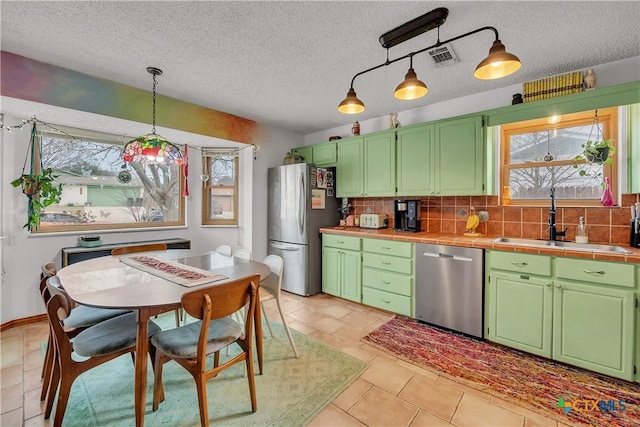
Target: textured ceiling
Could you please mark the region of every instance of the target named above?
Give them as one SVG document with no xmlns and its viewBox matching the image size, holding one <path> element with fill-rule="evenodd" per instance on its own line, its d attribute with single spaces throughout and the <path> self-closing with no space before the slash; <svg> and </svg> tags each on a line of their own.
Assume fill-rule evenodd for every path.
<svg viewBox="0 0 640 427">
<path fill-rule="evenodd" d="M 158 93 L 305 134 L 387 114 L 391 111 L 405 110 L 616 60 L 640 55 L 640 1 L 593 2 L 556 1 L 392 2 L 230 2 L 198 1 L 121 2 L 99 1 L 67 2 L 1 1 L 1 46 L 3 50 L 91 75 L 150 90 L 151 79 L 145 70 L 147 66 L 157 66 L 165 72 L 158 80 Z M 496 27 L 508 51 L 519 56 L 524 65 L 518 73 L 497 81 L 477 81 L 472 75 L 476 65 L 487 55 L 494 34 L 484 31 L 451 43 L 459 62 L 439 69 L 427 54 L 416 55 L 413 65 L 419 77 L 431 88 L 426 98 L 408 102 L 396 100 L 391 93 L 407 71 L 409 61 L 401 61 L 357 78 L 354 87 L 368 110 L 359 116 L 345 116 L 336 111 L 337 104 L 345 97 L 353 74 L 384 62 L 387 54 L 377 41 L 381 34 L 437 7 L 449 8 L 449 17 L 440 30 L 440 38 L 444 40 L 484 26 Z M 438 33 L 433 30 L 390 49 L 388 56 L 392 59 L 436 43 Z"/>
</svg>

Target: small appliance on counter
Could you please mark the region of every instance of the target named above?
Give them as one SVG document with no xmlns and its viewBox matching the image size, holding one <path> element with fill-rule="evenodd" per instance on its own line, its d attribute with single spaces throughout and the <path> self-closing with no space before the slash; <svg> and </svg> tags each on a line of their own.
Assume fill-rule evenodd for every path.
<svg viewBox="0 0 640 427">
<path fill-rule="evenodd" d="M 360 214 L 360 228 L 369 228 L 373 229 L 388 228 L 388 219 L 386 214 Z"/>
<path fill-rule="evenodd" d="M 630 235 L 630 247 L 640 248 L 640 203 L 634 203 L 636 204 L 631 206 L 631 212 Z"/>
<path fill-rule="evenodd" d="M 394 230 L 398 231 L 417 232 L 421 231 L 420 216 L 420 200 L 394 200 Z"/>
</svg>

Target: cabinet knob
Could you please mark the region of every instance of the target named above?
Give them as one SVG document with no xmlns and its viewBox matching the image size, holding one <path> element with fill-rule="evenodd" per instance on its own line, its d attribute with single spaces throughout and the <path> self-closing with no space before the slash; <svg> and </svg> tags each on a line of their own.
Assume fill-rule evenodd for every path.
<svg viewBox="0 0 640 427">
<path fill-rule="evenodd" d="M 391 265 L 391 263 L 389 262 L 382 261 L 382 263 L 381 261 L 382 265 Z"/>
<path fill-rule="evenodd" d="M 386 285 L 388 285 L 392 282 L 386 281 L 384 281 L 383 279 L 382 283 Z"/>
<path fill-rule="evenodd" d="M 558 289 L 561 289 L 563 287 L 559 284 L 557 284 L 554 286 Z"/>
<path fill-rule="evenodd" d="M 605 273 L 605 271 L 599 271 L 587 270 L 583 270 L 585 273 L 589 274 L 604 275 Z"/>
<path fill-rule="evenodd" d="M 546 281 L 545 286 L 550 287 L 551 287 L 552 283 L 551 282 L 547 282 Z"/>
<path fill-rule="evenodd" d="M 390 304 L 390 301 L 388 300 L 381 300 L 381 302 L 386 304 Z"/>
</svg>

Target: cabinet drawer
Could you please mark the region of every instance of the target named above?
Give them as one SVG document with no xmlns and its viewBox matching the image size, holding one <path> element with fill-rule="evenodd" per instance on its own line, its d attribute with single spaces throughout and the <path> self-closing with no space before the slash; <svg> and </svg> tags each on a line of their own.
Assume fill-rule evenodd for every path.
<svg viewBox="0 0 640 427">
<path fill-rule="evenodd" d="M 547 256 L 522 253 L 495 251 L 491 251 L 489 257 L 489 267 L 492 269 L 497 269 L 511 271 L 521 273 L 527 273 L 542 276 L 551 276 L 551 258 Z"/>
<path fill-rule="evenodd" d="M 412 258 L 413 254 L 412 248 L 413 244 L 409 243 L 377 239 L 363 239 L 363 251 L 408 258 Z"/>
<path fill-rule="evenodd" d="M 363 304 L 379 308 L 407 316 L 412 316 L 412 307 L 411 298 L 406 296 L 389 293 L 375 289 L 363 287 Z"/>
<path fill-rule="evenodd" d="M 323 234 L 323 245 L 327 246 L 350 250 L 360 251 L 360 243 L 361 239 L 359 237 L 347 236 L 328 234 Z"/>
<path fill-rule="evenodd" d="M 556 259 L 556 276 L 560 278 L 580 281 L 634 288 L 635 286 L 635 266 L 632 264 L 625 264 L 584 259 L 562 258 Z"/>
<path fill-rule="evenodd" d="M 402 258 L 363 252 L 363 266 L 384 270 L 401 273 L 412 275 L 413 273 L 413 260 L 408 258 Z"/>
<path fill-rule="evenodd" d="M 397 294 L 405 295 L 411 297 L 413 285 L 412 287 L 413 280 L 412 276 L 389 273 L 365 267 L 363 270 L 363 286 Z"/>
</svg>

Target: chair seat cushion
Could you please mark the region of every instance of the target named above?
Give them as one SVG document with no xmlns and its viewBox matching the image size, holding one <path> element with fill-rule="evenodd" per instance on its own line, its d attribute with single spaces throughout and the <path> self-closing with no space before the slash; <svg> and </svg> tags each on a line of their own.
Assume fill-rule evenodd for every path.
<svg viewBox="0 0 640 427">
<path fill-rule="evenodd" d="M 99 323 L 85 330 L 76 336 L 73 341 L 73 347 L 75 352 L 80 356 L 90 357 L 112 353 L 126 348 L 135 346 L 137 335 L 137 325 L 135 313 L 131 312 Z M 162 330 L 159 326 L 150 320 L 148 323 L 148 336 L 150 337 Z"/>
<path fill-rule="evenodd" d="M 153 336 L 151 340 L 152 344 L 158 349 L 169 356 L 175 358 L 197 358 L 197 348 L 202 321 L 197 321 L 178 328 L 163 331 Z M 243 329 L 237 322 L 227 316 L 226 318 L 214 320 L 210 322 L 209 334 L 207 344 L 207 355 L 216 352 L 234 342 L 239 338 L 243 336 Z"/>
<path fill-rule="evenodd" d="M 109 319 L 131 312 L 130 310 L 104 309 L 81 305 L 77 305 L 71 312 L 68 318 L 64 319 L 64 326 L 68 328 L 84 328 L 92 326 Z"/>
</svg>

